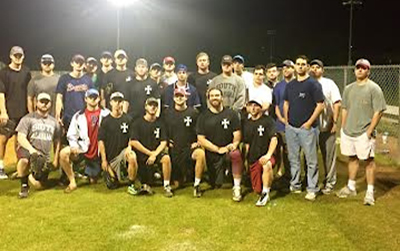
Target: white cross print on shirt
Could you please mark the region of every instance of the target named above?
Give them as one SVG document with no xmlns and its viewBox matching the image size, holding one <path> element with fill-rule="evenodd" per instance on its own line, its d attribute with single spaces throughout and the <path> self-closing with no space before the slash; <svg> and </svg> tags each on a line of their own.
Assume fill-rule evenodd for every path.
<svg viewBox="0 0 400 251">
<path fill-rule="evenodd" d="M 186 116 L 184 120 L 184 122 L 187 128 L 188 127 L 189 127 L 192 121 L 191 117 L 190 116 Z"/>
<path fill-rule="evenodd" d="M 156 128 L 154 131 L 155 137 L 157 139 L 159 139 L 160 135 L 160 128 Z"/>
<path fill-rule="evenodd" d="M 124 122 L 123 124 L 122 122 L 122 126 L 121 124 L 120 128 L 122 131 L 122 133 L 127 133 L 128 131 L 129 126 Z"/>
<path fill-rule="evenodd" d="M 257 130 L 259 132 L 259 136 L 263 136 L 263 133 L 265 129 L 263 129 L 265 128 L 261 125 L 260 124 Z"/>
<path fill-rule="evenodd" d="M 224 129 L 228 129 L 228 125 L 230 124 L 230 121 L 225 118 L 224 119 L 221 123 L 223 125 Z"/>
<path fill-rule="evenodd" d="M 149 85 L 147 85 L 145 89 L 146 93 L 146 95 L 150 95 L 151 91 L 152 91 L 152 87 Z"/>
</svg>

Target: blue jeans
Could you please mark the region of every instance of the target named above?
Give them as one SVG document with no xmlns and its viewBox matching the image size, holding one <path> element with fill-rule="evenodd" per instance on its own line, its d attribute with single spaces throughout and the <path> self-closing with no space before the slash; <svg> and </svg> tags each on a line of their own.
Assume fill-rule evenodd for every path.
<svg viewBox="0 0 400 251">
<path fill-rule="evenodd" d="M 301 128 L 297 128 L 287 125 L 286 128 L 286 137 L 289 156 L 291 175 L 291 179 L 290 184 L 292 188 L 297 189 L 301 189 L 300 174 L 301 176 L 300 150 L 303 149 L 305 155 L 307 167 L 307 184 L 308 182 L 307 191 L 310 192 L 319 192 L 318 182 L 318 178 L 319 172 L 318 168 L 317 145 L 317 141 L 319 132 L 318 128 L 312 128 L 308 130 Z"/>
</svg>

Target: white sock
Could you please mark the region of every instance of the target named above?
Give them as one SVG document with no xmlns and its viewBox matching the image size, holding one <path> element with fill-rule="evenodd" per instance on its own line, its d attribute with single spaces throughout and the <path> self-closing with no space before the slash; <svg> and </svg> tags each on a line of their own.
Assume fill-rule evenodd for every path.
<svg viewBox="0 0 400 251">
<path fill-rule="evenodd" d="M 170 185 L 170 181 L 168 180 L 164 180 L 164 187 L 169 186 Z"/>
<path fill-rule="evenodd" d="M 2 160 L 0 160 L 0 169 L 4 169 L 4 161 Z"/>
<path fill-rule="evenodd" d="M 354 180 L 350 180 L 349 178 L 348 183 L 347 185 L 350 190 L 355 191 L 356 189 L 356 181 Z"/>
<path fill-rule="evenodd" d="M 234 178 L 234 186 L 240 187 L 241 182 L 241 178 Z"/>
<path fill-rule="evenodd" d="M 367 188 L 367 192 L 369 193 L 373 193 L 374 191 L 374 185 L 368 185 Z"/>
<path fill-rule="evenodd" d="M 201 179 L 199 178 L 195 178 L 194 185 L 195 186 L 196 186 L 200 185 Z"/>
<path fill-rule="evenodd" d="M 262 193 L 269 193 L 270 192 L 270 188 L 268 187 L 263 187 Z"/>
</svg>

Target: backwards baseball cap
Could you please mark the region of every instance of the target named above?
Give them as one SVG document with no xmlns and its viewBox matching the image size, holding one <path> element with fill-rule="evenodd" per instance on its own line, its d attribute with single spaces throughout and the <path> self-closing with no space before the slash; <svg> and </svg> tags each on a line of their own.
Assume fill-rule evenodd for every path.
<svg viewBox="0 0 400 251">
<path fill-rule="evenodd" d="M 91 88 L 93 89 L 88 89 L 85 94 L 85 97 L 95 96 L 99 96 L 99 92 L 95 89 Z"/>
<path fill-rule="evenodd" d="M 110 99 L 111 100 L 122 100 L 124 99 L 124 95 L 120 92 L 115 92 L 111 94 Z"/>
<path fill-rule="evenodd" d="M 191 94 L 187 92 L 185 87 L 177 87 L 176 89 L 175 87 L 174 94 L 175 95 L 176 95 L 180 94 L 184 96 L 187 96 Z"/>
<path fill-rule="evenodd" d="M 173 57 L 169 56 L 165 57 L 163 60 L 163 64 L 171 63 L 175 64 L 175 59 Z"/>
<path fill-rule="evenodd" d="M 88 59 L 87 57 L 86 63 L 91 64 L 97 64 L 97 60 L 93 57 L 89 57 Z"/>
<path fill-rule="evenodd" d="M 253 98 L 249 100 L 248 104 L 254 103 L 255 104 L 260 105 L 258 106 L 262 107 L 262 103 L 263 103 L 261 99 L 260 101 L 260 99 L 256 97 L 257 98 Z"/>
<path fill-rule="evenodd" d="M 321 67 L 322 69 L 324 66 L 324 65 L 322 61 L 318 59 L 315 59 L 310 62 L 310 66 L 315 65 L 317 65 Z"/>
<path fill-rule="evenodd" d="M 122 55 L 127 58 L 128 58 L 127 54 L 124 50 L 120 49 L 118 50 L 116 50 L 114 54 L 114 57 L 117 58 Z"/>
<path fill-rule="evenodd" d="M 143 66 L 148 67 L 148 63 L 146 59 L 142 58 L 140 58 L 136 60 L 136 66 L 142 65 Z"/>
<path fill-rule="evenodd" d="M 10 55 L 20 54 L 24 55 L 24 53 L 23 49 L 19 46 L 13 46 L 10 51 Z"/>
<path fill-rule="evenodd" d="M 176 72 L 182 71 L 187 72 L 187 66 L 183 64 L 179 64 L 176 68 Z"/>
<path fill-rule="evenodd" d="M 239 55 L 235 55 L 233 58 L 233 62 L 240 62 L 242 65 L 244 63 L 244 59 L 243 56 Z"/>
<path fill-rule="evenodd" d="M 158 100 L 157 99 L 153 97 L 150 97 L 146 99 L 146 103 L 144 104 L 149 105 L 154 104 L 158 105 Z"/>
<path fill-rule="evenodd" d="M 356 67 L 360 65 L 365 67 L 369 69 L 371 68 L 371 66 L 370 62 L 366 59 L 362 58 L 362 59 L 357 60 L 355 65 Z"/>
<path fill-rule="evenodd" d="M 158 63 L 154 63 L 150 66 L 150 70 L 157 68 L 160 70 L 162 69 L 162 66 Z"/>
<path fill-rule="evenodd" d="M 112 53 L 108 51 L 103 51 L 101 55 L 101 58 L 112 58 Z"/>
<path fill-rule="evenodd" d="M 71 60 L 71 62 L 82 63 L 86 62 L 85 61 L 84 55 L 83 57 L 81 54 L 77 54 L 73 56 Z"/>
<path fill-rule="evenodd" d="M 38 100 L 47 100 L 51 101 L 51 97 L 48 93 L 42 92 L 38 94 L 37 99 Z"/>
<path fill-rule="evenodd" d="M 232 64 L 233 60 L 231 56 L 229 55 L 224 55 L 221 60 L 221 64 L 225 64 L 224 63 L 228 64 Z"/>
<path fill-rule="evenodd" d="M 47 62 L 54 63 L 54 59 L 52 55 L 48 54 L 43 54 L 45 55 L 42 55 L 41 59 L 41 63 Z"/>
<path fill-rule="evenodd" d="M 289 67 L 294 67 L 294 62 L 288 59 L 286 61 L 285 59 L 282 63 L 282 67 L 286 66 Z"/>
</svg>

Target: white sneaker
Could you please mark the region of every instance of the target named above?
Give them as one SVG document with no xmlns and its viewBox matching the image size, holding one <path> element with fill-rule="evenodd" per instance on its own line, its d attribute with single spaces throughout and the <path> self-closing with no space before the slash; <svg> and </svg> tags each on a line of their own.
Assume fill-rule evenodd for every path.
<svg viewBox="0 0 400 251">
<path fill-rule="evenodd" d="M 314 192 L 307 192 L 306 197 L 305 195 L 305 199 L 311 201 L 315 201 L 316 197 L 316 193 Z"/>
<path fill-rule="evenodd" d="M 233 195 L 232 199 L 237 202 L 240 202 L 242 198 L 241 191 L 241 187 L 239 186 L 234 186 L 232 189 L 232 197 Z"/>
<path fill-rule="evenodd" d="M 368 192 L 368 190 L 364 199 L 364 205 L 371 206 L 375 205 L 374 193 L 372 192 Z"/>
<path fill-rule="evenodd" d="M 347 186 L 343 187 L 336 195 L 340 198 L 346 198 L 352 196 L 356 196 L 357 194 L 356 190 L 352 190 Z"/>
<path fill-rule="evenodd" d="M 264 193 L 261 194 L 258 200 L 255 205 L 259 207 L 262 207 L 266 205 L 270 198 L 269 197 L 269 193 L 264 192 Z"/>
<path fill-rule="evenodd" d="M 3 168 L 1 168 L 0 171 L 0 180 L 4 180 L 9 178 L 8 177 Z"/>
</svg>

